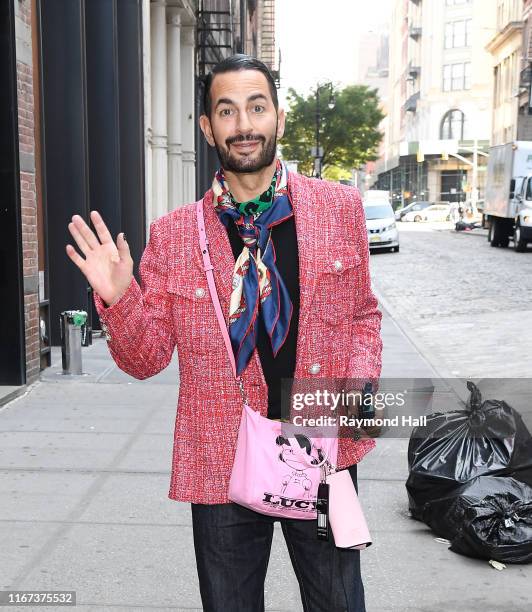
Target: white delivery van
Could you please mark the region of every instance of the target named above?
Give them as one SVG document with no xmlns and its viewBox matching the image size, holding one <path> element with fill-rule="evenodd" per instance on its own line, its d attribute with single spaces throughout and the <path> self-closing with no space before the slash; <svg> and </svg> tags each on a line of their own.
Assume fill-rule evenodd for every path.
<svg viewBox="0 0 532 612">
<path fill-rule="evenodd" d="M 532 141 L 516 141 L 508 144 L 491 147 L 487 175 L 485 201 L 483 211 L 483 224 L 489 228 L 488 239 L 492 246 L 507 247 L 512 237 L 515 251 L 525 251 L 528 242 L 532 242 Z"/>
</svg>

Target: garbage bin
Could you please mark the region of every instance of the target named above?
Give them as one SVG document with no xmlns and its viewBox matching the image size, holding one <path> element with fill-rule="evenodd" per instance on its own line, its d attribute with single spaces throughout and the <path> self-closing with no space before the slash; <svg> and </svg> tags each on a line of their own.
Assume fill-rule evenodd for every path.
<svg viewBox="0 0 532 612">
<path fill-rule="evenodd" d="M 82 360 L 81 356 L 82 336 L 82 327 L 86 326 L 87 315 L 87 311 L 77 310 L 68 310 L 60 313 L 61 345 L 63 374 L 82 374 Z"/>
</svg>

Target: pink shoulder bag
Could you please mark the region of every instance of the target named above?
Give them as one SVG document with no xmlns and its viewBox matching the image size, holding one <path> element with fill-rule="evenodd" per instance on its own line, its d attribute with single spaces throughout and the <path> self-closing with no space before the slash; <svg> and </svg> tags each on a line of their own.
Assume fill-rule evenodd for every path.
<svg viewBox="0 0 532 612">
<path fill-rule="evenodd" d="M 336 547 L 363 549 L 371 544 L 371 539 L 352 479 L 348 470 L 335 471 L 338 451 L 338 438 L 319 435 L 320 427 L 304 428 L 266 418 L 249 406 L 244 390 L 242 378 L 237 376 L 234 356 L 229 335 L 214 281 L 203 217 L 203 200 L 199 200 L 196 210 L 199 240 L 210 293 L 236 382 L 239 386 L 242 397 L 243 407 L 228 494 L 230 500 L 257 512 L 271 516 L 310 520 L 318 518 L 318 536 L 328 540 L 328 518 L 332 529 Z M 318 498 L 319 482 L 327 484 L 330 489 L 330 503 L 326 502 L 325 514 L 317 513 L 323 500 Z"/>
</svg>

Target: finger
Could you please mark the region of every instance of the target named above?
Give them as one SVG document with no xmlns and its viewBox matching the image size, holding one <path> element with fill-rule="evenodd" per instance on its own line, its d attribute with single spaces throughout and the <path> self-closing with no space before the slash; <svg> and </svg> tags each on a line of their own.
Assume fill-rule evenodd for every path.
<svg viewBox="0 0 532 612">
<path fill-rule="evenodd" d="M 84 267 L 85 261 L 77 252 L 71 244 L 66 244 L 66 250 L 67 254 L 71 260 L 75 263 L 82 272 L 84 271 Z"/>
<path fill-rule="evenodd" d="M 125 239 L 125 235 L 123 232 L 118 235 L 117 240 L 117 246 L 121 260 L 127 259 L 130 255 L 130 251 L 129 246 Z"/>
<path fill-rule="evenodd" d="M 68 224 L 68 228 L 74 239 L 75 239 L 76 243 L 84 255 L 88 255 L 92 250 L 87 243 L 75 224 L 72 222 Z"/>
<path fill-rule="evenodd" d="M 112 237 L 106 225 L 101 216 L 97 211 L 93 210 L 90 214 L 91 220 L 96 230 L 99 239 L 102 244 L 110 242 L 113 242 Z"/>
<path fill-rule="evenodd" d="M 80 233 L 83 237 L 88 246 L 92 249 L 96 249 L 100 246 L 100 242 L 98 240 L 96 236 L 87 224 L 83 218 L 79 215 L 75 215 L 72 217 L 72 221 Z"/>
</svg>

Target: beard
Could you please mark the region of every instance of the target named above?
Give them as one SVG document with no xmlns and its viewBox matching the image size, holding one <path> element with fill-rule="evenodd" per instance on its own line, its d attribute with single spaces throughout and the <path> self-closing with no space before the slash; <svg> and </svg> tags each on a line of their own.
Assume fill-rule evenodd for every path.
<svg viewBox="0 0 532 612">
<path fill-rule="evenodd" d="M 254 135 L 240 136 L 229 138 L 225 141 L 226 148 L 222 148 L 215 140 L 215 146 L 222 166 L 224 170 L 236 173 L 252 173 L 257 172 L 269 166 L 273 163 L 276 154 L 277 144 L 277 131 L 271 138 L 267 139 L 261 135 Z M 259 146 L 259 152 L 253 155 L 238 157 L 233 156 L 230 151 L 230 145 L 233 143 L 245 142 L 246 141 L 258 141 L 263 144 Z"/>
</svg>

